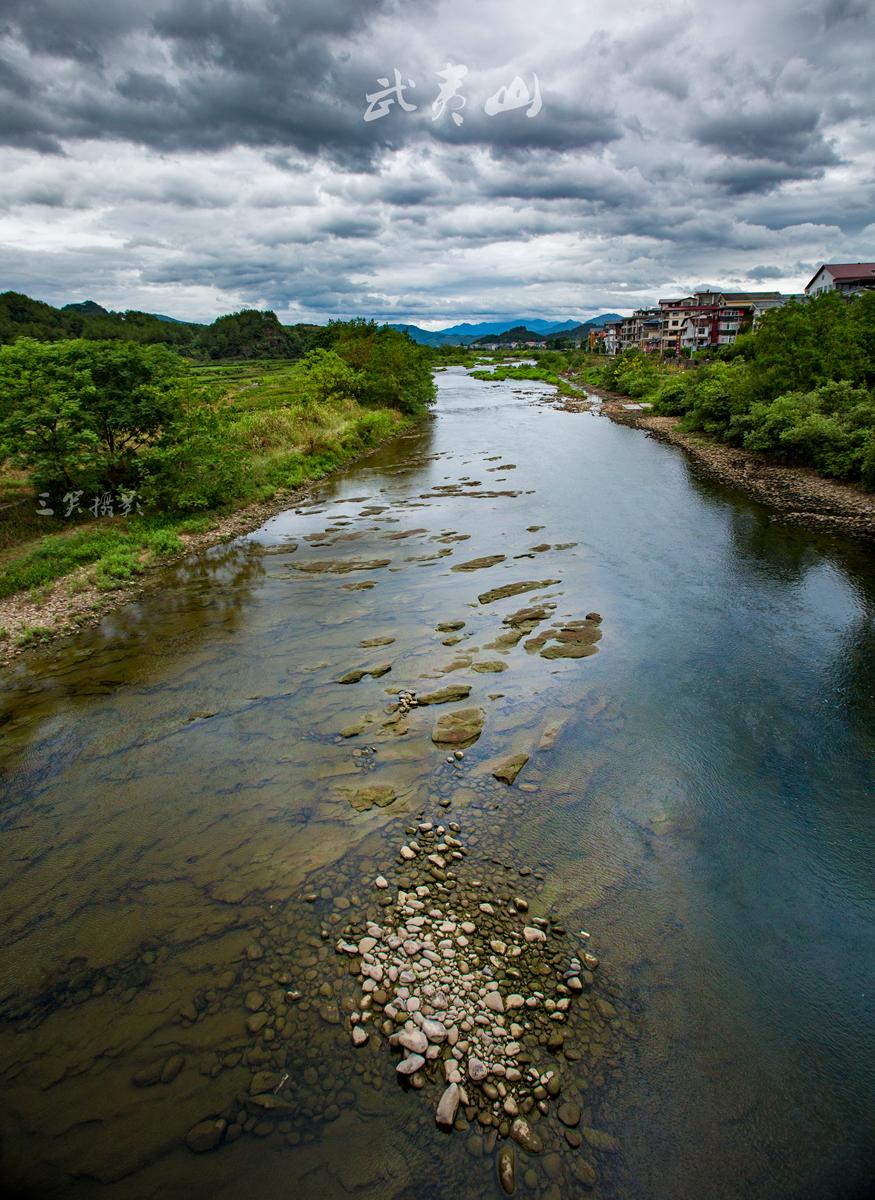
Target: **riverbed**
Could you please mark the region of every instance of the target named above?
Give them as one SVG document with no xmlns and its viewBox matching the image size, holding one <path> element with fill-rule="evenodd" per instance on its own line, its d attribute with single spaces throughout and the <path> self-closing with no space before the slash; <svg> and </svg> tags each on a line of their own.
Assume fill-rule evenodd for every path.
<svg viewBox="0 0 875 1200">
<path fill-rule="evenodd" d="M 530 916 L 550 923 L 570 960 L 591 952 L 599 961 L 553 1055 L 565 1098 L 582 1112 L 574 1128 L 535 1109 L 544 1151 L 516 1150 L 516 1193 L 546 1199 L 582 1193 L 626 1200 L 847 1200 L 865 1195 L 875 1161 L 874 889 L 875 569 L 870 551 L 841 537 L 782 526 L 762 507 L 695 474 L 681 451 L 593 413 L 557 412 L 544 384 L 477 381 L 453 367 L 441 373 L 435 417 L 338 476 L 252 534 L 169 567 L 159 586 L 79 636 L 16 663 L 3 677 L 2 1026 L 2 1177 L 23 1195 L 54 1197 L 422 1197 L 502 1195 L 495 1164 L 505 1137 L 473 1114 L 449 1134 L 435 1127 L 433 1086 L 400 1086 L 385 1039 L 353 1046 L 350 1019 L 363 991 L 337 941 L 379 915 L 379 875 L 395 897 L 408 869 L 397 854 L 423 823 L 443 826 L 464 845 L 467 881 L 526 899 Z M 477 739 L 435 743 L 436 723 L 458 710 L 480 713 Z M 223 1122 L 213 1149 L 185 1143 L 193 1126 Z M 469 692 L 443 704 L 400 703 L 454 685 Z M 511 784 L 493 773 L 515 755 L 527 759 Z M 264 1093 L 286 1098 L 270 1113 L 250 1099 Z"/>
</svg>

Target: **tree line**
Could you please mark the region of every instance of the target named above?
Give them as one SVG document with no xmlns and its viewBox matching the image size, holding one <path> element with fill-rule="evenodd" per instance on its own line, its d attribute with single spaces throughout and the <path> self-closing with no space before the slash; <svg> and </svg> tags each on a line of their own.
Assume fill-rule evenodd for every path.
<svg viewBox="0 0 875 1200">
<path fill-rule="evenodd" d="M 295 358 L 330 340 L 324 327 L 310 324 L 282 325 L 273 311 L 245 310 L 220 317 L 208 325 L 178 321 L 139 311 L 111 312 L 91 300 L 58 308 L 19 293 L 10 291 L 0 294 L 0 345 L 10 344 L 22 336 L 42 341 L 56 341 L 77 338 L 99 341 L 130 341 L 145 345 L 165 345 L 197 361 L 266 358 Z"/>
<path fill-rule="evenodd" d="M 27 473 L 35 492 L 72 496 L 102 488 L 134 489 L 154 508 L 181 512 L 212 508 L 252 493 L 246 477 L 254 454 L 282 425 L 284 456 L 277 456 L 263 482 L 269 489 L 301 483 L 300 454 L 296 446 L 296 430 L 317 427 L 331 411 L 371 436 L 388 410 L 412 417 L 424 413 L 436 396 L 428 351 L 403 334 L 367 321 L 335 322 L 320 330 L 320 341 L 282 369 L 279 388 L 269 397 L 272 411 L 261 418 L 229 403 L 227 368 L 204 372 L 168 345 L 116 338 L 96 339 L 82 337 L 45 340 L 25 336 L 0 347 L 0 463 Z M 252 440 L 259 419 L 264 426 Z"/>
</svg>

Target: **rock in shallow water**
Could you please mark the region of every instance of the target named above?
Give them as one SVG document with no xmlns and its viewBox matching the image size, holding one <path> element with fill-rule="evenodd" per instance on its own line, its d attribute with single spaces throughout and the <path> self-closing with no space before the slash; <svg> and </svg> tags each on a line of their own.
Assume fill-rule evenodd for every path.
<svg viewBox="0 0 875 1200">
<path fill-rule="evenodd" d="M 407 1076 L 412 1075 L 425 1065 L 425 1058 L 421 1055 L 413 1053 L 409 1055 L 396 1065 L 396 1073 Z"/>
<path fill-rule="evenodd" d="M 439 719 L 432 734 L 432 741 L 439 745 L 465 745 L 477 740 L 482 732 L 485 721 L 485 711 L 479 708 L 460 709 L 446 714 Z"/>
<path fill-rule="evenodd" d="M 497 1162 L 498 1177 L 502 1188 L 506 1195 L 512 1195 L 515 1189 L 515 1157 L 513 1147 L 505 1143 L 500 1149 Z"/>
<path fill-rule="evenodd" d="M 498 780 L 508 785 L 512 785 L 523 768 L 529 760 L 529 754 L 522 753 L 510 757 L 500 764 L 493 772 L 493 777 Z"/>
<path fill-rule="evenodd" d="M 510 1135 L 522 1148 L 532 1153 L 540 1153 L 543 1149 L 543 1144 L 539 1136 L 534 1132 L 526 1119 L 518 1116 L 511 1124 Z"/>
<path fill-rule="evenodd" d="M 222 1118 L 202 1121 L 191 1128 L 186 1136 L 186 1143 L 189 1149 L 196 1153 L 202 1153 L 214 1149 L 221 1141 L 228 1123 Z"/>
<path fill-rule="evenodd" d="M 461 1095 L 459 1086 L 455 1083 L 450 1083 L 441 1097 L 436 1110 L 436 1123 L 443 1127 L 452 1127 L 459 1107 Z"/>
</svg>

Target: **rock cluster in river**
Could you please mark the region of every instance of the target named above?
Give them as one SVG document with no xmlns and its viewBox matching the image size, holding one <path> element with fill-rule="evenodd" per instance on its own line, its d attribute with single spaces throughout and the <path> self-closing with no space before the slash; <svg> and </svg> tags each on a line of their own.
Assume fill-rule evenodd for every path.
<svg viewBox="0 0 875 1200">
<path fill-rule="evenodd" d="M 353 960 L 361 988 L 359 1007 L 349 1016 L 352 1045 L 365 1046 L 372 1036 L 381 1037 L 397 1052 L 396 1075 L 414 1090 L 438 1084 L 435 1108 L 436 1124 L 448 1128 L 474 1120 L 536 1154 L 544 1147 L 533 1121 L 549 1112 L 550 1101 L 561 1094 L 559 1066 L 547 1056 L 563 1047 L 565 1024 L 575 996 L 591 983 L 598 960 L 584 950 L 575 958 L 561 947 L 565 933 L 543 917 L 529 917 L 526 897 L 516 895 L 506 905 L 494 904 L 485 890 L 479 903 L 456 901 L 454 874 L 466 855 L 457 823 L 447 827 L 421 822 L 398 852 L 402 865 L 413 877 L 410 883 L 392 890 L 381 919 L 347 931 L 336 943 L 337 952 Z M 569 1128 L 580 1123 L 580 1108 L 566 1102 L 558 1116 Z M 373 885 L 385 894 L 391 887 L 385 876 L 377 876 Z M 482 884 L 472 879 L 465 890 L 475 899 Z"/>
</svg>

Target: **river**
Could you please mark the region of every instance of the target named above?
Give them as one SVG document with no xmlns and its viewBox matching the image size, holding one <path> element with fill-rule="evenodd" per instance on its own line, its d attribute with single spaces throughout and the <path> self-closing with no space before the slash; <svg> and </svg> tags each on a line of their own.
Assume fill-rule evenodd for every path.
<svg viewBox="0 0 875 1200">
<path fill-rule="evenodd" d="M 875 1162 L 875 874 L 875 566 L 864 546 L 776 523 L 764 509 L 698 476 L 680 451 L 596 414 L 559 412 L 543 384 L 477 381 L 456 367 L 441 373 L 434 418 L 316 489 L 312 499 L 248 536 L 168 568 L 157 587 L 62 645 L 30 654 L 3 678 L 0 1005 L 2 1177 L 9 1190 L 31 1197 L 389 1198 L 499 1195 L 493 1134 L 436 1130 L 433 1089 L 400 1089 L 386 1044 L 352 1047 L 347 1020 L 355 982 L 333 947 L 346 925 L 373 911 L 374 874 L 398 872 L 397 847 L 421 817 L 457 822 L 476 865 L 530 886 L 532 913 L 549 914 L 602 960 L 593 987 L 617 1015 L 562 1063 L 563 1088 L 616 1144 L 573 1149 L 552 1114 L 541 1121 L 549 1154 L 517 1156 L 517 1194 L 541 1198 L 581 1194 L 575 1154 L 598 1170 L 597 1196 L 627 1200 L 853 1200 L 866 1195 Z M 429 735 L 447 706 L 412 709 L 405 733 L 383 723 L 400 687 L 421 691 L 463 682 L 486 715 L 482 736 L 451 764 Z M 567 623 L 599 613 L 601 638 L 584 658 L 543 657 L 536 646 L 492 645 L 507 613 L 545 602 Z M 261 1120 L 245 1104 L 254 1070 L 288 1074 L 296 1103 Z M 224 1113 L 237 1139 L 196 1155 L 184 1143 L 192 1125 Z M 518 751 L 532 755 L 512 788 L 491 777 L 496 758 Z M 277 989 L 266 1030 L 249 1030 L 252 989 Z M 484 591 L 522 581 L 541 588 L 481 604 Z M 343 673 L 373 666 L 377 675 L 339 686 Z M 486 555 L 499 560 L 476 571 L 451 569 Z M 396 799 L 366 808 L 369 785 Z"/>
</svg>

